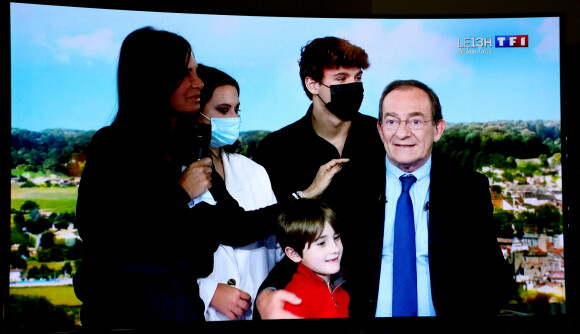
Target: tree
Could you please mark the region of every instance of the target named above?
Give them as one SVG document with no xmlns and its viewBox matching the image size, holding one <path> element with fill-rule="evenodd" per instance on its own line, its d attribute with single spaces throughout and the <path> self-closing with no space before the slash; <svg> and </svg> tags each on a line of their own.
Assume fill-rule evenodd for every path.
<svg viewBox="0 0 580 334">
<path fill-rule="evenodd" d="M 28 234 L 22 231 L 22 226 L 24 226 L 25 225 L 20 226 L 15 224 L 15 225 L 12 229 L 11 227 L 10 236 L 10 241 L 12 245 L 16 244 L 23 245 L 28 247 L 32 247 L 34 245 L 34 241 L 32 237 Z"/>
<path fill-rule="evenodd" d="M 261 141 L 270 131 L 262 131 L 258 130 L 256 131 L 250 131 L 244 132 L 240 134 L 239 146 L 236 150 L 236 152 L 246 156 L 252 158 L 255 151 L 258 145 Z"/>
<path fill-rule="evenodd" d="M 54 224 L 55 228 L 60 230 L 61 229 L 67 229 L 69 225 L 69 222 L 65 220 L 60 220 L 62 221 L 59 221 Z"/>
<path fill-rule="evenodd" d="M 52 262 L 61 261 L 65 260 L 65 249 L 61 246 L 55 246 L 48 248 L 44 248 L 38 251 L 37 256 L 38 261 L 41 262 Z"/>
<path fill-rule="evenodd" d="M 44 232 L 49 229 L 52 225 L 49 220 L 45 218 L 37 215 L 36 219 L 27 219 L 25 222 L 25 226 L 28 232 L 32 234 L 40 234 Z"/>
<path fill-rule="evenodd" d="M 38 267 L 30 267 L 32 268 L 28 269 L 27 275 L 28 279 L 33 279 L 40 278 L 40 271 Z"/>
<path fill-rule="evenodd" d="M 60 221 L 66 221 L 71 223 L 75 223 L 76 219 L 76 213 L 74 212 L 66 212 L 64 213 L 58 214 L 55 219 L 55 220 Z"/>
<path fill-rule="evenodd" d="M 545 204 L 536 208 L 535 212 L 536 216 L 536 220 L 538 227 L 539 232 L 545 232 L 551 235 L 556 234 L 562 233 L 563 227 L 562 220 L 562 216 L 558 208 L 551 204 Z"/>
<path fill-rule="evenodd" d="M 509 238 L 513 238 L 514 234 L 513 226 L 522 224 L 517 224 L 517 220 L 513 213 L 499 209 L 495 209 L 493 217 L 494 224 L 498 232 L 498 237 Z"/>
<path fill-rule="evenodd" d="M 40 247 L 43 248 L 49 248 L 54 246 L 55 244 L 54 240 L 55 236 L 54 233 L 50 232 L 47 232 L 42 234 L 40 242 Z"/>
<path fill-rule="evenodd" d="M 71 262 L 66 262 L 63 266 L 61 270 L 62 270 L 63 275 L 70 275 L 72 272 L 73 268 L 71 264 Z"/>
<path fill-rule="evenodd" d="M 18 255 L 19 253 L 22 257 L 26 258 L 30 257 L 30 253 L 27 244 L 22 243 L 22 244 L 19 245 L 18 250 Z"/>
<path fill-rule="evenodd" d="M 5 328 L 7 333 L 44 333 L 68 330 L 74 329 L 74 317 L 67 315 L 65 307 L 59 306 L 53 306 L 45 297 L 33 297 L 13 295 L 9 295 L 7 299 L 5 318 Z"/>
<path fill-rule="evenodd" d="M 516 176 L 513 171 L 509 169 L 505 169 L 502 173 L 502 178 L 510 182 L 513 182 L 516 177 Z"/>
<path fill-rule="evenodd" d="M 495 193 L 497 194 L 501 194 L 502 192 L 502 187 L 498 185 L 492 185 L 490 190 Z"/>
<path fill-rule="evenodd" d="M 561 164 L 561 153 L 555 153 L 552 157 L 552 166 L 554 166 L 558 164 Z"/>
<path fill-rule="evenodd" d="M 525 177 L 520 176 L 516 176 L 514 180 L 518 182 L 519 186 L 520 185 L 528 184 L 528 183 Z"/>
<path fill-rule="evenodd" d="M 540 154 L 539 156 L 540 164 L 541 166 L 548 167 L 548 155 L 546 154 Z"/>
<path fill-rule="evenodd" d="M 59 172 L 68 173 L 67 165 L 74 154 L 82 154 L 86 150 L 95 131 L 80 131 L 55 129 L 36 132 L 19 129 L 12 129 L 11 153 L 12 161 L 12 169 L 19 165 L 25 165 L 28 170 L 36 171 L 41 170 L 47 172 Z M 80 171 L 76 169 L 76 175 L 80 175 Z"/>
<path fill-rule="evenodd" d="M 540 165 L 536 163 L 530 162 L 525 163 L 521 164 L 520 169 L 520 170 L 524 175 L 525 176 L 532 176 L 540 167 Z"/>
<path fill-rule="evenodd" d="M 21 206 L 21 211 L 28 213 L 35 209 L 39 209 L 39 205 L 35 202 L 30 200 L 26 200 Z"/>
<path fill-rule="evenodd" d="M 24 215 L 23 214 L 19 212 L 14 215 L 13 220 L 14 223 L 17 228 L 21 228 L 23 225 L 25 221 Z"/>
<path fill-rule="evenodd" d="M 46 159 L 45 159 L 42 164 L 42 167 L 45 172 L 48 172 L 55 171 L 58 169 L 59 165 L 58 159 L 55 157 L 51 157 Z"/>
<path fill-rule="evenodd" d="M 530 211 L 524 211 L 520 213 L 518 218 L 523 222 L 523 228 L 524 232 L 533 232 L 537 227 L 538 226 L 537 217 L 535 213 Z"/>
<path fill-rule="evenodd" d="M 507 168 L 516 168 L 517 166 L 515 158 L 512 156 L 508 156 L 505 161 L 504 167 Z"/>
<path fill-rule="evenodd" d="M 9 254 L 9 264 L 11 269 L 27 269 L 27 263 L 20 253 L 15 251 L 11 251 Z"/>
<path fill-rule="evenodd" d="M 76 242 L 71 246 L 67 248 L 64 248 L 65 252 L 65 258 L 68 260 L 78 260 L 82 258 L 82 241 L 78 240 L 76 240 Z"/>
<path fill-rule="evenodd" d="M 22 184 L 21 185 L 20 187 L 23 188 L 33 188 L 38 186 L 34 183 L 28 180 L 26 181 Z"/>
</svg>

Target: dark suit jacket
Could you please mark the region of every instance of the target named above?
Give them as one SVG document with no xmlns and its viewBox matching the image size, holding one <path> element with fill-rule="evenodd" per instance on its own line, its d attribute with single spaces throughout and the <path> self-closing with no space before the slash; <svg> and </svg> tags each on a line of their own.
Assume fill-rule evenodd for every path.
<svg viewBox="0 0 580 334">
<path fill-rule="evenodd" d="M 489 188 L 489 181 L 485 176 L 443 160 L 437 156 L 433 156 L 432 161 L 429 207 L 429 262 L 433 303 L 437 316 L 472 316 L 495 315 L 501 307 L 511 280 L 509 269 L 497 241 L 497 228 L 493 223 L 493 208 Z"/>
<path fill-rule="evenodd" d="M 432 162 L 429 208 L 429 264 L 430 268 L 432 296 L 437 316 L 450 316 L 477 317 L 496 314 L 502 303 L 511 279 L 509 271 L 496 238 L 495 227 L 492 221 L 493 210 L 487 178 L 479 173 L 465 169 L 434 156 Z M 351 299 L 349 311 L 351 318 L 371 318 L 375 315 L 379 282 L 384 222 L 384 191 L 376 196 L 378 200 L 376 208 L 381 217 L 375 221 L 362 221 L 358 224 L 343 227 L 342 236 L 344 247 L 341 269 L 346 281 L 345 288 L 349 292 Z M 288 280 L 288 272 L 292 272 L 294 265 L 288 261 L 283 261 L 273 269 L 261 288 L 272 287 L 283 288 Z M 385 184 L 385 179 L 376 181 Z"/>
</svg>

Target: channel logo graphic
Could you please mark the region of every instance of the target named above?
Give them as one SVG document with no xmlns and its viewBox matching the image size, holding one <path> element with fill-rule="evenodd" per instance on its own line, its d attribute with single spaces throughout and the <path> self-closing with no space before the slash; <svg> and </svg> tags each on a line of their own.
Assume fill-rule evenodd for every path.
<svg viewBox="0 0 580 334">
<path fill-rule="evenodd" d="M 528 47 L 529 41 L 528 35 L 499 35 L 501 36 L 485 37 L 480 36 L 476 37 L 468 37 L 458 38 L 457 41 L 458 53 L 464 55 L 473 55 L 492 54 L 494 47 L 506 50 L 505 48 L 515 48 Z"/>
<path fill-rule="evenodd" d="M 508 36 L 495 36 L 495 47 L 497 48 L 514 47 L 528 47 L 528 35 L 510 35 Z"/>
</svg>

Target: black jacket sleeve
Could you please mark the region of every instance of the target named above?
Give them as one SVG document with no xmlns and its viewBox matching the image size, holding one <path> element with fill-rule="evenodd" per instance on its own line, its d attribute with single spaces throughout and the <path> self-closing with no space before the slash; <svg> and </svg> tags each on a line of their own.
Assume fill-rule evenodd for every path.
<svg viewBox="0 0 580 334">
<path fill-rule="evenodd" d="M 221 179 L 214 177 L 211 192 L 219 203 L 214 206 L 202 202 L 192 208 L 188 207 L 189 196 L 177 181 L 178 175 L 161 159 L 148 158 L 143 161 L 132 155 L 133 151 L 118 144 L 109 129 L 105 128 L 96 133 L 91 143 L 86 166 L 82 176 L 77 205 L 77 223 L 80 235 L 86 245 L 89 257 L 105 262 L 111 260 L 122 262 L 155 262 L 182 261 L 195 264 L 198 277 L 203 277 L 211 272 L 213 265 L 213 253 L 220 244 L 242 246 L 264 238 L 274 233 L 280 208 L 277 204 L 255 211 L 246 211 L 229 195 Z"/>
<path fill-rule="evenodd" d="M 279 262 L 275 265 L 259 288 L 257 295 L 258 296 L 263 290 L 272 288 L 277 290 L 280 289 L 284 289 L 288 283 L 292 280 L 293 274 L 297 271 L 298 264 L 292 261 L 286 256 Z M 254 311 L 253 320 L 261 320 L 261 318 L 258 309 L 254 306 Z"/>
</svg>

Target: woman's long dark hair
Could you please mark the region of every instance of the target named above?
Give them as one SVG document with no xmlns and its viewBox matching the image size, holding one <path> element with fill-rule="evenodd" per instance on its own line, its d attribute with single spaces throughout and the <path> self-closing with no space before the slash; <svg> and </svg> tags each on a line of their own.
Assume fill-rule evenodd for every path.
<svg viewBox="0 0 580 334">
<path fill-rule="evenodd" d="M 177 34 L 148 27 L 145 27 L 132 32 L 125 39 L 120 50 L 117 79 L 118 97 L 118 112 L 111 126 L 117 130 L 123 132 L 129 141 L 146 140 L 149 144 L 166 145 L 169 131 L 169 119 L 174 112 L 170 105 L 170 98 L 187 74 L 187 68 L 192 52 L 189 42 Z M 138 136 L 142 138 L 129 138 L 129 136 Z"/>
</svg>

